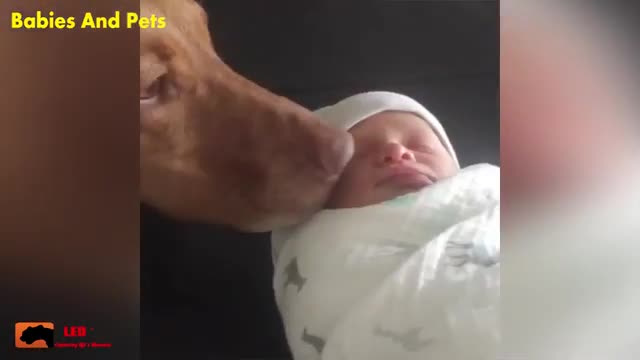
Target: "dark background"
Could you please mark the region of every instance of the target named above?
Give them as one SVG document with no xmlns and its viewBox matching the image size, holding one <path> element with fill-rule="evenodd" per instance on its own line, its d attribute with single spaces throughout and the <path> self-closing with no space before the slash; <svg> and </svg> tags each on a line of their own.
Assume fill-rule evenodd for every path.
<svg viewBox="0 0 640 360">
<path fill-rule="evenodd" d="M 226 62 L 239 73 L 272 91 L 311 108 L 328 105 L 357 92 L 372 90 L 386 90 L 400 92 L 415 98 L 437 116 L 447 130 L 463 166 L 480 162 L 499 164 L 498 78 L 499 74 L 498 1 L 371 1 L 347 5 L 336 2 L 307 0 L 298 2 L 254 1 L 206 1 L 216 50 Z M 141 210 L 142 275 L 142 350 L 145 355 L 180 355 L 184 358 L 204 358 L 196 353 L 212 358 L 247 359 L 270 359 L 287 358 L 288 351 L 271 289 L 272 269 L 268 234 L 247 235 L 208 225 L 179 223 L 163 217 L 143 206 Z"/>
</svg>

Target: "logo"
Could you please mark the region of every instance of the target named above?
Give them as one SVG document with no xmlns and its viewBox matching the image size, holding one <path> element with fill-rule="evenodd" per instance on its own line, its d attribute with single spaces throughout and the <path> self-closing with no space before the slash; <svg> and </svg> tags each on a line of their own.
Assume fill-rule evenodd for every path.
<svg viewBox="0 0 640 360">
<path fill-rule="evenodd" d="M 54 347 L 54 324 L 50 322 L 19 322 L 15 324 L 15 344 L 16 348 L 50 348 Z"/>
<path fill-rule="evenodd" d="M 61 329 L 56 329 L 53 322 L 17 322 L 15 325 L 15 347 L 21 349 L 69 348 L 80 349 L 111 348 L 113 344 L 97 342 L 95 340 L 94 328 L 85 326 L 62 326 Z M 53 340 L 58 340 L 62 339 L 62 342 Z M 60 330 L 59 334 L 55 333 Z"/>
</svg>

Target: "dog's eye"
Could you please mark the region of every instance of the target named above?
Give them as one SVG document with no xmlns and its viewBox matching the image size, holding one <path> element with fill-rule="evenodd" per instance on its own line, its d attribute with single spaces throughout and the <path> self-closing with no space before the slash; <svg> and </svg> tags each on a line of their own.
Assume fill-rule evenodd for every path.
<svg viewBox="0 0 640 360">
<path fill-rule="evenodd" d="M 168 93 L 169 84 L 169 80 L 167 74 L 163 74 L 155 79 L 147 88 L 141 91 L 140 98 L 140 104 L 152 104 L 157 102 L 157 101 Z"/>
</svg>

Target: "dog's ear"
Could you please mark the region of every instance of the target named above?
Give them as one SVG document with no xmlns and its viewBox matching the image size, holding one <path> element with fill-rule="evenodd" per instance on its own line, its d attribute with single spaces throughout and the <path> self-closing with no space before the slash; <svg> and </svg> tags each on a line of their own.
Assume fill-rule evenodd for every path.
<svg viewBox="0 0 640 360">
<path fill-rule="evenodd" d="M 206 1 L 204 0 L 193 0 L 197 5 L 204 9 L 206 6 Z"/>
<path fill-rule="evenodd" d="M 202 0 L 198 0 L 197 2 L 200 8 L 200 15 L 207 26 L 209 25 L 209 18 L 208 14 L 206 10 L 205 2 Z"/>
<path fill-rule="evenodd" d="M 202 20 L 207 27 L 210 28 L 209 19 L 208 12 L 207 14 L 206 7 L 206 0 L 194 0 L 194 1 L 197 5 L 199 9 L 199 14 L 202 19 Z M 213 35 L 210 31 L 209 33 L 209 37 L 212 42 L 213 40 Z"/>
</svg>

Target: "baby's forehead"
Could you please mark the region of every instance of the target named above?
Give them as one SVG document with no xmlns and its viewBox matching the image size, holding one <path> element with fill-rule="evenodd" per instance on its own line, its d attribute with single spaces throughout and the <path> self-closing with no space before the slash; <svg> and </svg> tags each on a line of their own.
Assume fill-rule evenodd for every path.
<svg viewBox="0 0 640 360">
<path fill-rule="evenodd" d="M 403 111 L 386 111 L 367 117 L 348 130 L 353 134 L 358 135 L 397 133 L 416 133 L 428 135 L 434 132 L 431 126 L 421 117 L 414 113 Z"/>
</svg>

